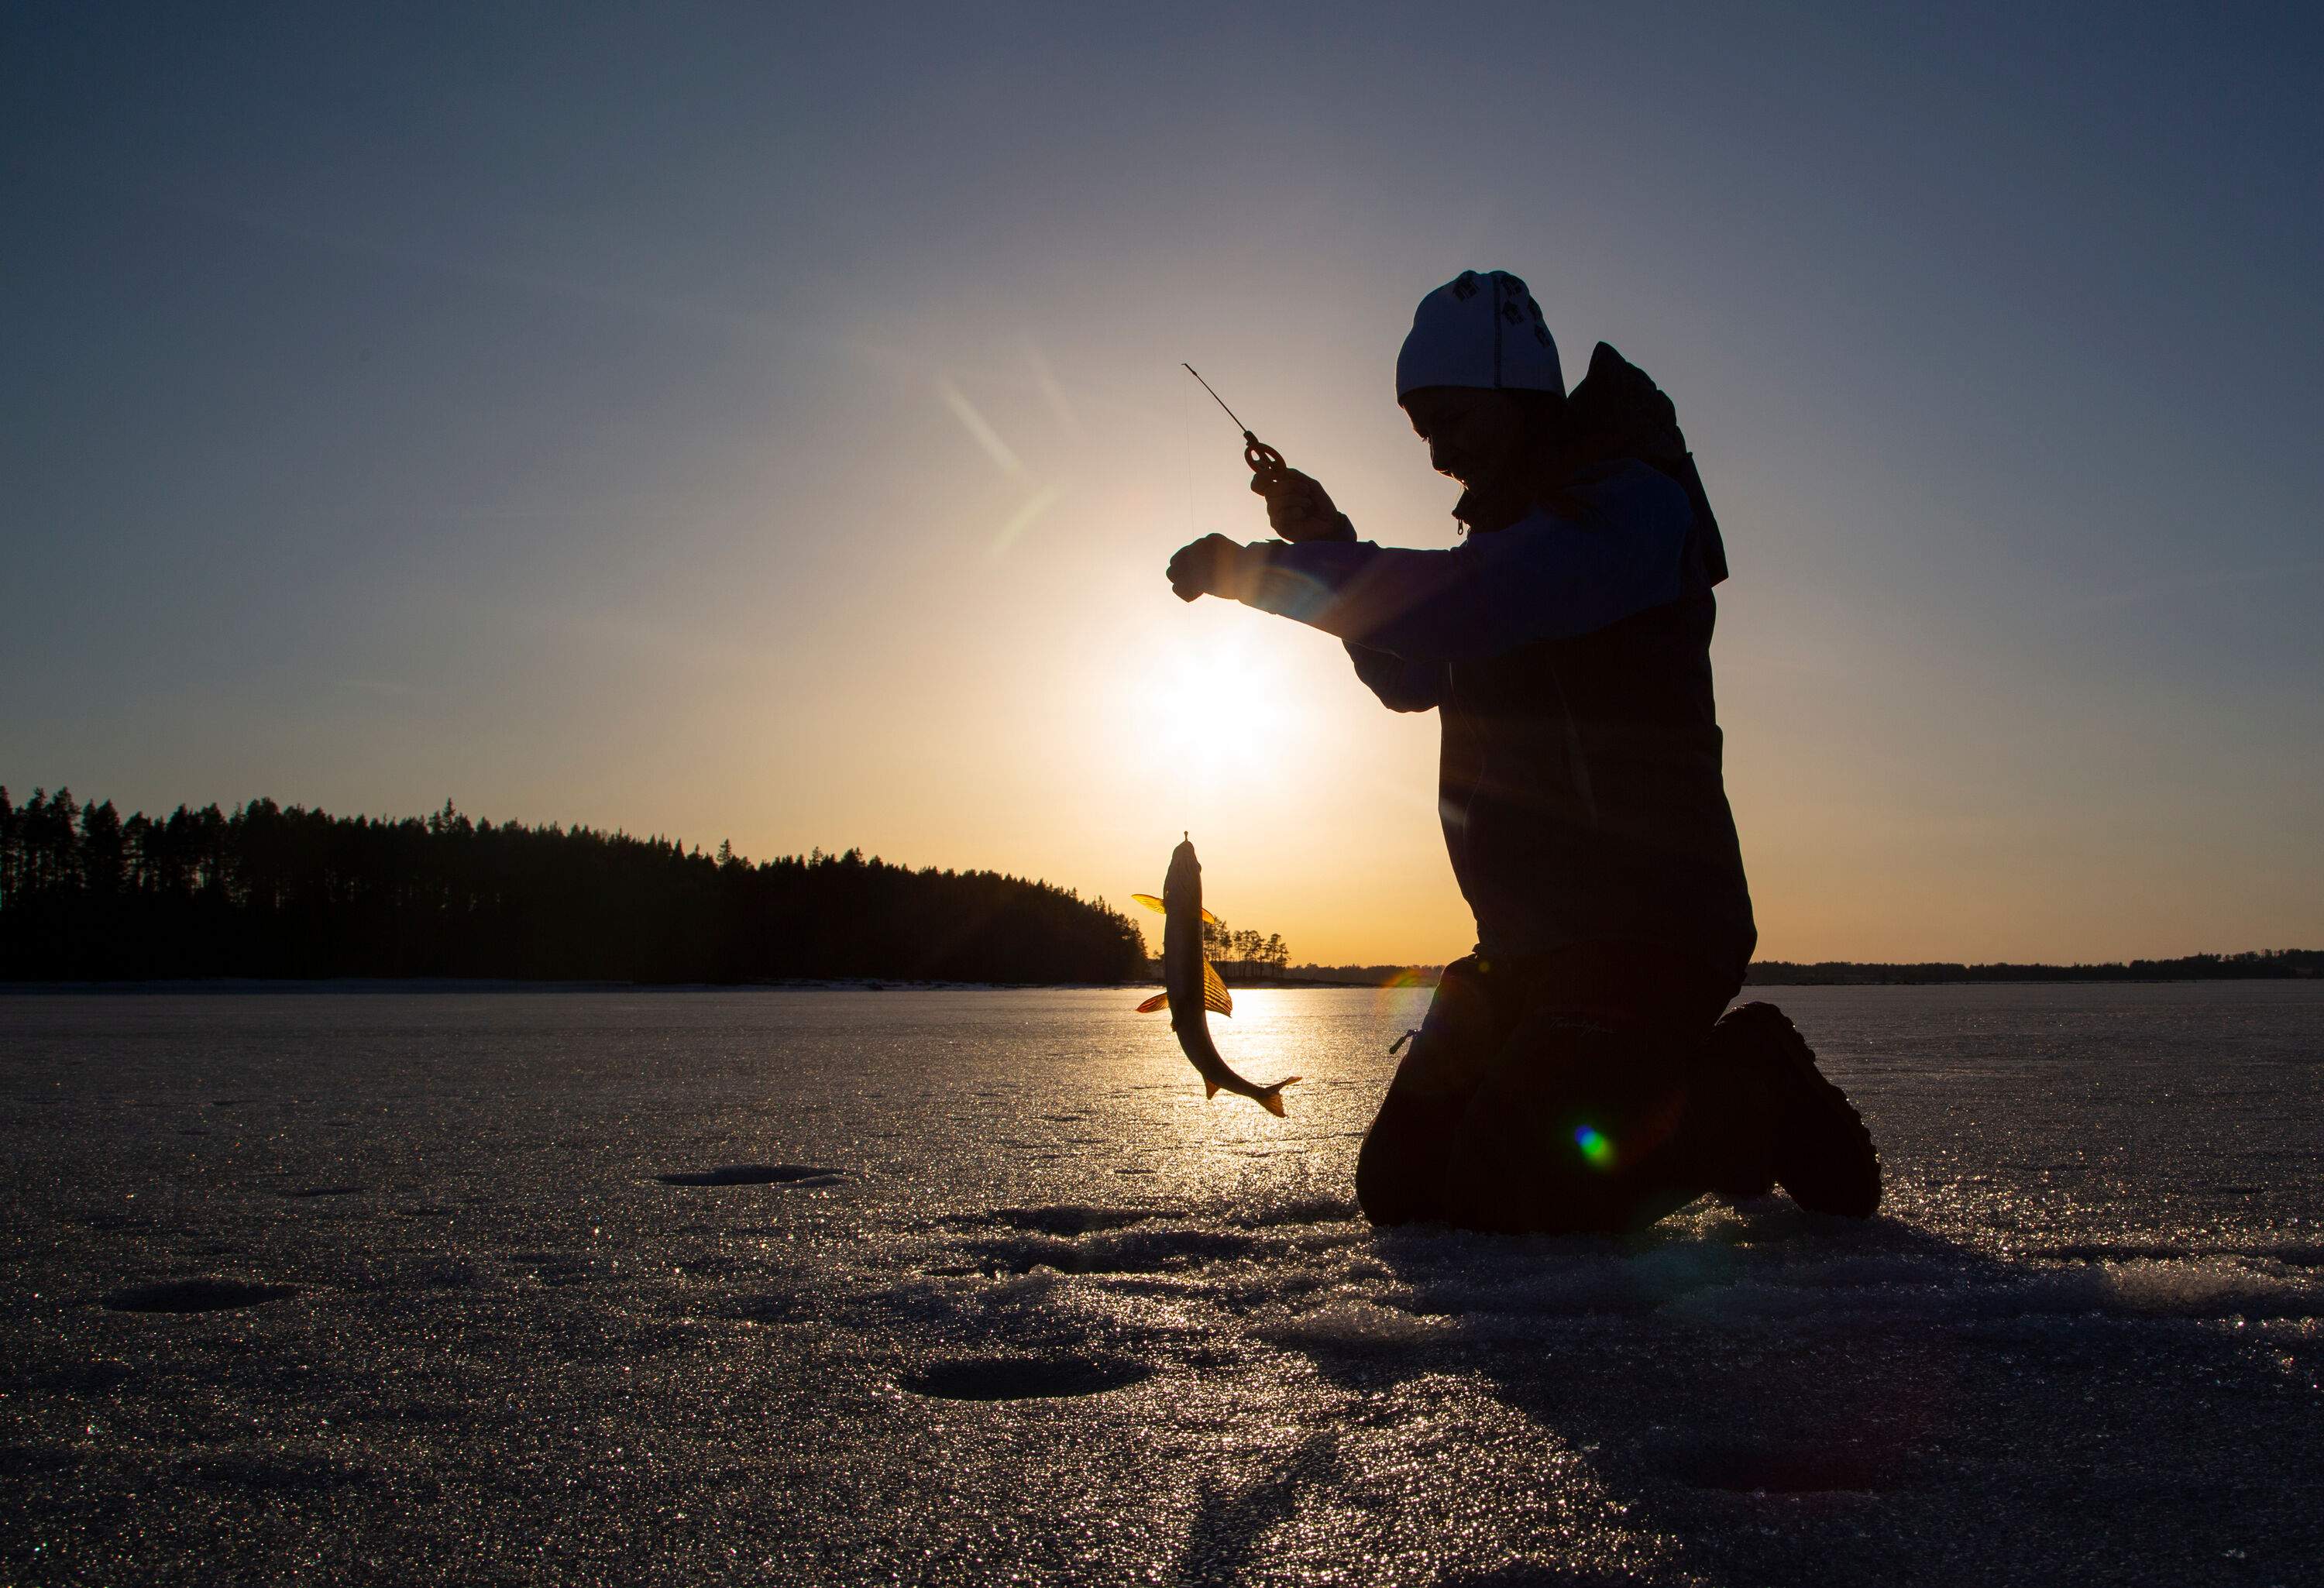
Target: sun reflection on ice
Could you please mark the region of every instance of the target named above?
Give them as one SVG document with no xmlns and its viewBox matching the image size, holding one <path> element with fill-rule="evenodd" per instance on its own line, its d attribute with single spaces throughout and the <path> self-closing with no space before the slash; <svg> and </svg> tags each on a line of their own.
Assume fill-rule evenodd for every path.
<svg viewBox="0 0 2324 1588">
<path fill-rule="evenodd" d="M 1329 1063 L 1320 1063 L 1313 1017 L 1301 1012 L 1296 992 L 1289 989 L 1233 987 L 1234 1015 L 1209 1017 L 1211 1036 L 1228 1066 L 1263 1086 L 1288 1074 L 1299 1074 L 1301 1084 L 1285 1090 L 1286 1117 L 1278 1119 L 1250 1100 L 1223 1091 L 1206 1100 L 1203 1081 L 1185 1058 L 1164 1013 L 1138 1017 L 1150 1023 L 1148 1070 L 1156 1081 L 1176 1089 L 1163 1121 L 1176 1140 L 1158 1145 L 1166 1151 L 1211 1161 L 1214 1168 L 1239 1168 L 1230 1160 L 1305 1151 L 1304 1140 L 1315 1135 L 1322 1099 L 1310 1089 Z"/>
</svg>

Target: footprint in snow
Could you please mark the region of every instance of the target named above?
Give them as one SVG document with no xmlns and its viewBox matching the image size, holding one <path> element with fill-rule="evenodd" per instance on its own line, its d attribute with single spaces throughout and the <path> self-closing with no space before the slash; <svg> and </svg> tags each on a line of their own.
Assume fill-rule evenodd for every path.
<svg viewBox="0 0 2324 1588">
<path fill-rule="evenodd" d="M 242 1309 L 297 1295 L 295 1287 L 259 1284 L 210 1278 L 195 1278 L 118 1288 L 102 1297 L 102 1305 L 110 1311 L 180 1314 Z"/>
<path fill-rule="evenodd" d="M 1074 1355 L 1048 1358 L 998 1355 L 945 1359 L 932 1362 L 899 1379 L 902 1388 L 917 1395 L 938 1399 L 988 1401 L 1084 1396 L 1107 1392 L 1143 1380 L 1155 1371 L 1150 1366 L 1124 1358 L 1098 1355 Z"/>
<path fill-rule="evenodd" d="M 1164 1216 L 1163 1210 L 1063 1205 L 996 1208 L 982 1222 L 1056 1236 L 1076 1236 L 1090 1233 L 1122 1229 Z"/>
<path fill-rule="evenodd" d="M 704 1171 L 668 1172 L 655 1177 L 661 1184 L 686 1186 L 725 1186 L 779 1184 L 785 1185 L 823 1186 L 835 1183 L 843 1177 L 839 1171 L 814 1166 L 742 1164 L 725 1166 Z"/>
</svg>

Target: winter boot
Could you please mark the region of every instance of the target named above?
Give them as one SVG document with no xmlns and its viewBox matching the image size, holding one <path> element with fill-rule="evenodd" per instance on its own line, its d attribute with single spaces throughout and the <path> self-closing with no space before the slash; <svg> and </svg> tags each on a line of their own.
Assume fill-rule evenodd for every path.
<svg viewBox="0 0 2324 1588">
<path fill-rule="evenodd" d="M 1872 1140 L 1858 1113 L 1840 1088 L 1821 1075 L 1812 1052 L 1777 1005 L 1754 1002 L 1729 1011 L 1714 1026 L 1711 1045 L 1720 1062 L 1732 1064 L 1759 1081 L 1775 1102 L 1766 1167 L 1775 1182 L 1809 1211 L 1863 1218 L 1876 1212 L 1881 1195 L 1881 1169 Z M 1720 1187 L 1730 1195 L 1745 1186 Z"/>
</svg>

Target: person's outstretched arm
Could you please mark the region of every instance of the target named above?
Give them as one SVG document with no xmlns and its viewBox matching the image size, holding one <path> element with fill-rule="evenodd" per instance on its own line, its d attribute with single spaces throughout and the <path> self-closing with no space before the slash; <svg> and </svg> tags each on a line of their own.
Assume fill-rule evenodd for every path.
<svg viewBox="0 0 2324 1588">
<path fill-rule="evenodd" d="M 1640 466 L 1592 489 L 1594 513 L 1584 519 L 1557 518 L 1542 512 L 1447 551 L 1398 550 L 1344 538 L 1242 547 L 1216 535 L 1181 549 L 1170 570 L 1174 586 L 1187 599 L 1203 593 L 1228 596 L 1410 663 L 1438 663 L 1500 654 L 1534 641 L 1591 632 L 1684 594 L 1684 554 L 1694 510 L 1684 490 L 1666 477 Z"/>
</svg>

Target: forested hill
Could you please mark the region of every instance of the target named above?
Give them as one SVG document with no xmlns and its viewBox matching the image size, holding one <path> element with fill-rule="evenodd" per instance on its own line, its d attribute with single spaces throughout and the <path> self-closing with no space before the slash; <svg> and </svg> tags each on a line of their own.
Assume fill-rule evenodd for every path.
<svg viewBox="0 0 2324 1588">
<path fill-rule="evenodd" d="M 82 806 L 63 788 L 15 806 L 0 788 L 0 978 L 17 980 L 231 977 L 436 977 L 726 983 L 799 978 L 878 978 L 1021 983 L 1123 981 L 1142 973 L 1145 951 L 1136 926 L 1104 904 L 1044 883 L 988 872 L 915 870 L 850 852 L 748 862 L 722 844 L 715 856 L 669 841 L 588 829 L 473 820 L 449 804 L 427 818 L 343 817 L 257 799 L 227 813 L 215 806 L 122 819 L 110 802 Z"/>
</svg>

